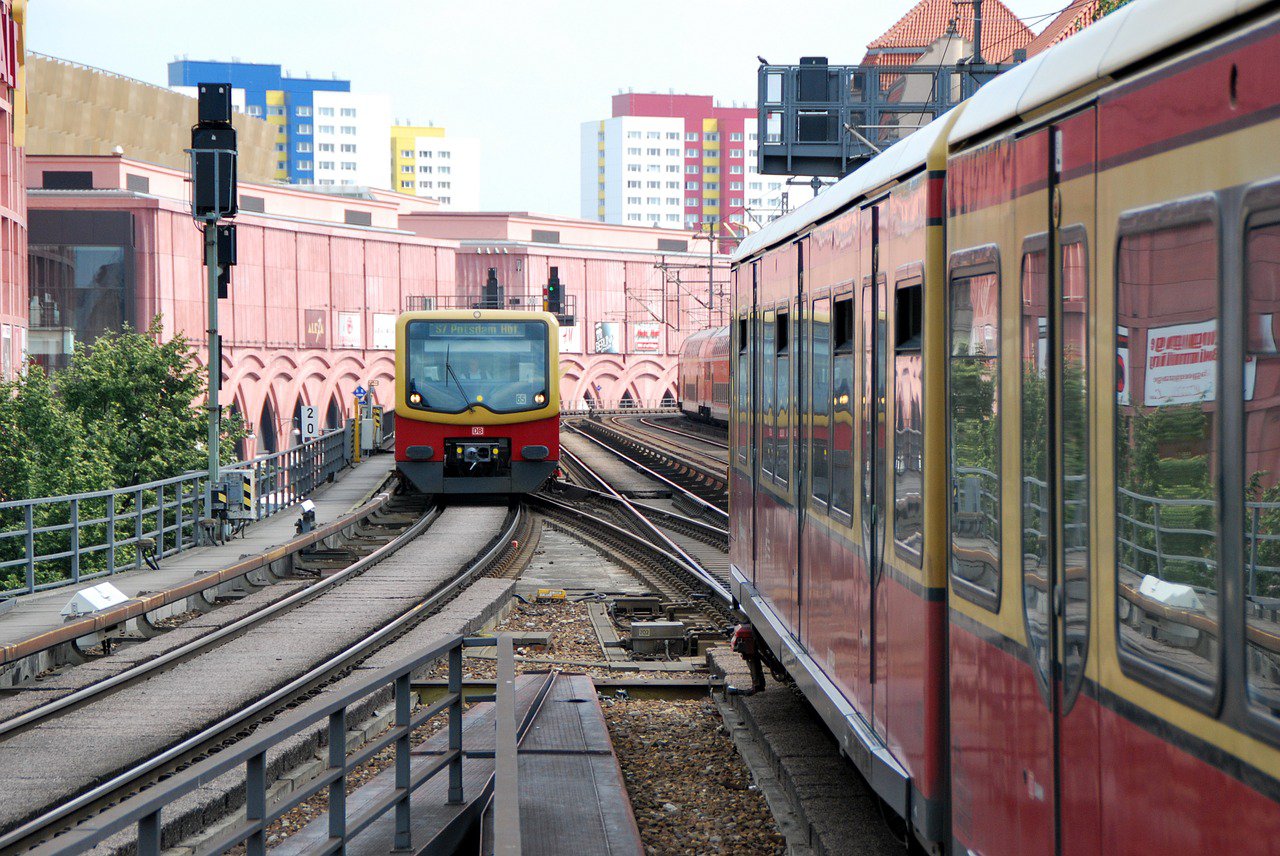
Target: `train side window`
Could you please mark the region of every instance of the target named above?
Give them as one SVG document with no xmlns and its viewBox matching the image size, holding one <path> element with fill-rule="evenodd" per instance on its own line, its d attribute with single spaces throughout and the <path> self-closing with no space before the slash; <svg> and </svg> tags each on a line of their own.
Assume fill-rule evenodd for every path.
<svg viewBox="0 0 1280 856">
<path fill-rule="evenodd" d="M 1280 265 L 1280 209 L 1251 218 L 1245 234 L 1245 250 L 1244 481 L 1246 489 L 1243 543 L 1246 634 L 1246 664 L 1250 702 L 1272 717 L 1280 718 L 1280 629 L 1280 393 L 1277 381 L 1280 374 Z"/>
<path fill-rule="evenodd" d="M 736 412 L 734 421 L 737 459 L 740 464 L 746 464 L 751 443 L 747 430 L 749 423 L 747 415 L 751 404 L 749 391 L 751 386 L 750 377 L 749 318 L 744 315 L 738 319 L 736 334 L 737 364 L 732 381 L 735 390 Z"/>
<path fill-rule="evenodd" d="M 832 395 L 831 390 L 831 334 L 830 299 L 823 298 L 814 301 L 811 326 L 812 336 L 812 354 L 810 375 L 811 385 L 809 400 L 811 413 L 810 432 L 810 443 L 812 496 L 819 502 L 825 505 L 829 503 L 830 497 Z"/>
<path fill-rule="evenodd" d="M 1001 486 L 999 385 L 1000 333 L 999 264 L 992 249 L 970 251 L 953 257 L 949 299 L 949 385 L 951 502 L 949 570 L 956 593 L 994 611 L 1000 607 L 1000 572 Z"/>
<path fill-rule="evenodd" d="M 831 476 L 831 510 L 846 515 L 852 515 L 854 469 L 852 460 L 854 429 L 853 410 L 855 397 L 854 389 L 854 302 L 851 294 L 834 301 L 832 316 L 832 339 L 833 361 L 831 398 L 832 410 L 830 433 L 832 471 Z"/>
<path fill-rule="evenodd" d="M 895 400 L 894 441 L 894 538 L 897 555 L 919 568 L 922 562 L 923 544 L 923 363 L 922 344 L 923 322 L 923 287 L 921 277 L 917 274 L 898 282 L 895 290 L 894 391 Z"/>
<path fill-rule="evenodd" d="M 775 350 L 775 326 L 774 313 L 769 311 L 765 314 L 761 352 L 762 368 L 760 390 L 761 399 L 759 412 L 762 437 L 761 466 L 764 475 L 772 477 L 775 462 L 774 449 L 774 399 L 777 358 Z"/>
<path fill-rule="evenodd" d="M 1219 296 L 1219 246 L 1214 199 L 1203 198 L 1123 215 L 1116 264 L 1116 371 L 1114 459 L 1116 604 L 1121 665 L 1132 675 L 1208 705 L 1218 680 L 1220 624 L 1218 537 L 1218 417 L 1216 403 Z"/>
<path fill-rule="evenodd" d="M 791 465 L 790 455 L 791 435 L 791 408 L 789 367 L 790 363 L 790 313 L 781 311 L 777 314 L 776 344 L 776 377 L 774 451 L 774 475 L 775 483 L 785 486 L 789 480 Z"/>
</svg>

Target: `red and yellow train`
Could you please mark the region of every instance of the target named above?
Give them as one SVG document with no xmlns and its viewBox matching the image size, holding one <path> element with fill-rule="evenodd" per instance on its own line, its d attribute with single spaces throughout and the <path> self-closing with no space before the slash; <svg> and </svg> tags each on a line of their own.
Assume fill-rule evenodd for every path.
<svg viewBox="0 0 1280 856">
<path fill-rule="evenodd" d="M 559 389 L 558 327 L 555 315 L 545 312 L 480 309 L 407 312 L 398 319 L 396 362 L 396 467 L 418 490 L 430 494 L 515 494 L 536 491 L 558 467 L 560 406 Z"/>
<path fill-rule="evenodd" d="M 728 358 L 730 346 L 728 326 L 701 330 L 688 336 L 682 343 L 678 367 L 679 406 L 682 412 L 691 418 L 727 425 L 729 416 L 730 371 Z"/>
<path fill-rule="evenodd" d="M 1275 3 L 1138 0 L 994 81 L 961 106 L 904 140 L 802 208 L 745 240 L 735 257 L 731 339 L 731 563 L 736 593 L 758 636 L 790 671 L 875 789 L 931 850 L 981 854 L 1273 853 L 1280 849 L 1280 152 L 1280 8 Z"/>
</svg>

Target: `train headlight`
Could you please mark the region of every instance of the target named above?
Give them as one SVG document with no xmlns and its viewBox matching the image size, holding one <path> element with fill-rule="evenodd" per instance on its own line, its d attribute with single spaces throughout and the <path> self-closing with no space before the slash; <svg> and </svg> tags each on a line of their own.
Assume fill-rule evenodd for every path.
<svg viewBox="0 0 1280 856">
<path fill-rule="evenodd" d="M 477 395 L 476 398 L 476 402 L 479 403 L 483 402 L 484 398 L 483 395 Z"/>
<path fill-rule="evenodd" d="M 534 401 L 536 404 L 541 405 L 546 403 L 546 395 L 542 393 L 539 393 L 534 396 Z"/>
<path fill-rule="evenodd" d="M 421 404 L 422 400 L 422 397 L 419 393 L 415 392 L 410 394 L 409 399 L 410 404 L 417 405 Z"/>
</svg>

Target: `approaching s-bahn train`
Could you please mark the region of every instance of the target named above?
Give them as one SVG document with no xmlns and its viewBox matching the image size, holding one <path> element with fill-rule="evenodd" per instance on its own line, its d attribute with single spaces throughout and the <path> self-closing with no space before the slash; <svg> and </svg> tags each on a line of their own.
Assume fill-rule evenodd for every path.
<svg viewBox="0 0 1280 856">
<path fill-rule="evenodd" d="M 680 409 L 688 416 L 727 425 L 729 413 L 729 327 L 703 329 L 691 335 L 682 344 L 678 368 L 678 390 L 680 397 Z"/>
<path fill-rule="evenodd" d="M 785 664 L 873 787 L 931 849 L 966 854 L 1280 853 L 1280 65 L 1280 7 L 1276 3 L 1137 0 L 991 82 L 966 102 L 873 159 L 812 202 L 745 240 L 733 259 L 730 559 L 735 591 L 760 640 Z"/>
<path fill-rule="evenodd" d="M 430 494 L 506 494 L 532 492 L 557 470 L 559 454 L 559 387 L 558 326 L 555 316 L 545 312 L 467 309 L 409 312 L 398 318 L 396 364 L 396 458 L 398 470 L 420 491 Z"/>
</svg>

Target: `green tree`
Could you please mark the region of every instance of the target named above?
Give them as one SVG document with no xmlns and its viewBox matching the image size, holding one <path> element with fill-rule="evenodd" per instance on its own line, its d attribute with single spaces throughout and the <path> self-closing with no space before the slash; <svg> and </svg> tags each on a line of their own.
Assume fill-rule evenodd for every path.
<svg viewBox="0 0 1280 856">
<path fill-rule="evenodd" d="M 144 332 L 126 330 L 101 336 L 90 346 L 77 348 L 69 367 L 57 376 L 57 386 L 68 411 L 79 419 L 86 436 L 106 449 L 112 472 L 112 485 L 123 486 L 169 478 L 187 471 L 203 469 L 207 461 L 207 416 L 200 404 L 207 390 L 207 377 L 187 339 L 182 334 L 160 343 L 162 327 L 158 316 Z M 222 455 L 224 461 L 234 460 L 234 445 L 244 434 L 240 419 L 224 419 Z"/>
<path fill-rule="evenodd" d="M 1128 4 L 1132 0 L 1100 0 L 1098 7 L 1094 10 L 1093 20 L 1096 21 L 1107 15 Z"/>
<path fill-rule="evenodd" d="M 206 467 L 207 414 L 201 405 L 207 388 L 205 375 L 185 337 L 179 336 L 162 343 L 159 317 L 143 333 L 126 329 L 78 346 L 69 367 L 52 378 L 36 365 L 24 377 L 0 386 L 0 502 L 98 491 L 165 479 Z M 82 545 L 106 543 L 110 531 L 105 523 L 85 525 L 85 521 L 104 520 L 112 513 L 123 515 L 138 506 L 153 508 L 159 498 L 155 490 L 118 497 L 114 505 L 104 497 L 78 502 Z M 35 505 L 32 518 L 36 528 L 67 527 L 73 512 L 70 502 Z M 56 554 L 70 549 L 71 529 L 60 528 L 35 535 L 36 555 Z M 243 422 L 235 415 L 223 421 L 222 460 L 234 461 L 234 445 L 244 434 Z M 65 578 L 71 568 L 68 559 L 37 562 L 36 583 Z M 0 561 L 25 556 L 23 538 L 0 540 Z M 24 527 L 22 510 L 0 511 L 0 532 Z M 105 568 L 108 555 L 100 550 L 81 557 L 82 572 Z M 0 575 L 0 591 L 23 586 L 22 572 Z M 116 526 L 116 544 L 130 537 L 134 523 L 126 518 Z M 117 566 L 136 557 L 131 546 L 116 549 Z"/>
<path fill-rule="evenodd" d="M 59 495 L 103 489 L 111 484 L 112 465 L 107 452 L 84 432 L 76 415 L 69 412 L 63 400 L 57 395 L 52 381 L 39 366 L 33 366 L 26 376 L 13 382 L 0 384 L 0 501 Z"/>
</svg>

